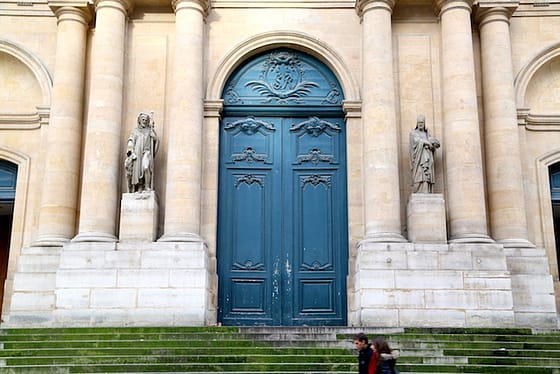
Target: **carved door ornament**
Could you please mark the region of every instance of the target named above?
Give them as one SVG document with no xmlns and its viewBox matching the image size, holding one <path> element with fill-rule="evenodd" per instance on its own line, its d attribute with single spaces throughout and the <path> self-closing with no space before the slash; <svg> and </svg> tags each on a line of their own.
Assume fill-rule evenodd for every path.
<svg viewBox="0 0 560 374">
<path fill-rule="evenodd" d="M 252 116 L 248 116 L 247 118 L 229 123 L 224 126 L 224 129 L 230 131 L 238 128 L 242 132 L 248 135 L 252 135 L 258 132 L 261 127 L 269 131 L 274 131 L 276 130 L 273 124 L 269 123 L 256 119 Z"/>
<path fill-rule="evenodd" d="M 340 126 L 325 120 L 322 120 L 316 117 L 310 117 L 309 120 L 302 122 L 291 127 L 290 130 L 292 132 L 296 132 L 301 130 L 312 136 L 317 137 L 323 134 L 327 130 L 335 131 L 336 132 L 340 132 L 341 130 Z"/>
</svg>

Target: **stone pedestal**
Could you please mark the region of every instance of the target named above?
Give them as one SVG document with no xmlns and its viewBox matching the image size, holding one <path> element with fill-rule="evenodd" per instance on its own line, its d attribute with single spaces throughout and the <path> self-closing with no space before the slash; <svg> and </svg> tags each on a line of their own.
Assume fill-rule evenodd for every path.
<svg viewBox="0 0 560 374">
<path fill-rule="evenodd" d="M 120 241 L 147 241 L 154 242 L 157 236 L 158 219 L 158 204 L 156 195 L 153 190 L 148 192 L 132 193 L 124 193 L 121 202 L 120 231 L 119 237 Z"/>
<path fill-rule="evenodd" d="M 438 243 L 445 244 L 447 240 L 445 206 L 445 202 L 442 194 L 429 194 L 415 193 L 410 196 L 407 208 L 407 216 L 408 238 L 410 242 L 419 243 Z"/>
</svg>

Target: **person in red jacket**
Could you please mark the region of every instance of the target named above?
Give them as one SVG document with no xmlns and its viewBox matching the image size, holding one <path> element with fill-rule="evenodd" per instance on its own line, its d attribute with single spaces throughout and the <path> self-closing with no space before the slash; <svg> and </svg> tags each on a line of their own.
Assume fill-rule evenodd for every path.
<svg viewBox="0 0 560 374">
<path fill-rule="evenodd" d="M 374 353 L 371 344 L 369 343 L 367 335 L 363 333 L 357 333 L 354 338 L 354 345 L 358 350 L 358 354 L 359 374 L 374 374 L 377 365 L 375 359 L 373 359 Z"/>
</svg>

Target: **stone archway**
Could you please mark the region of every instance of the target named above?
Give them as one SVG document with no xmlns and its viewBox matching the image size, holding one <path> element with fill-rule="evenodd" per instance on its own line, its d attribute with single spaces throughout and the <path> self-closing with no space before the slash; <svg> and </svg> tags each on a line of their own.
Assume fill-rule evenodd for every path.
<svg viewBox="0 0 560 374">
<path fill-rule="evenodd" d="M 218 198 L 217 194 L 218 182 L 216 177 L 218 173 L 219 125 L 224 105 L 221 96 L 228 78 L 241 63 L 264 51 L 276 48 L 288 47 L 311 55 L 331 70 L 340 84 L 344 98 L 342 105 L 347 127 L 353 134 L 347 140 L 348 191 L 352 194 L 352 199 L 358 202 L 362 193 L 362 181 L 361 177 L 362 163 L 361 131 L 361 102 L 359 87 L 346 60 L 331 47 L 317 38 L 301 32 L 279 30 L 256 35 L 242 42 L 230 49 L 211 73 L 205 99 L 205 116 L 203 152 L 205 161 L 203 180 L 203 212 L 201 234 L 208 246 L 208 251 L 211 261 L 216 261 L 216 245 Z M 348 215 L 354 219 L 349 222 L 349 230 L 357 235 L 362 233 L 363 226 L 361 204 L 348 204 Z M 356 244 L 361 237 L 349 235 L 349 262 L 354 261 Z M 353 281 L 348 281 L 348 292 L 352 293 Z M 213 277 L 213 287 L 217 292 L 217 277 Z M 349 323 L 354 323 L 351 319 L 349 314 Z M 349 280 L 353 277 L 352 271 Z"/>
</svg>

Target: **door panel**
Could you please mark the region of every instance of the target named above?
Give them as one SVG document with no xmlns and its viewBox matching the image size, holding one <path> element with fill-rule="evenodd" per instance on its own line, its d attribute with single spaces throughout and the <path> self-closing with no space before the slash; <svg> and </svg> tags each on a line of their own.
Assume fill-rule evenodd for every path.
<svg viewBox="0 0 560 374">
<path fill-rule="evenodd" d="M 286 163 L 286 173 L 292 186 L 290 196 L 287 197 L 293 209 L 293 241 L 292 245 L 294 258 L 293 275 L 294 288 L 292 309 L 294 313 L 293 318 L 298 324 L 313 325 L 340 325 L 345 323 L 346 289 L 347 245 L 346 222 L 346 181 L 345 170 L 340 166 L 345 164 L 345 140 L 341 118 L 324 118 L 313 116 L 306 118 L 293 118 L 289 120 L 290 141 L 290 162 Z"/>
<path fill-rule="evenodd" d="M 293 275 L 295 287 L 294 292 L 294 318 L 302 324 L 328 324 L 324 319 L 341 318 L 336 312 L 341 310 L 340 305 L 335 304 L 338 298 L 337 294 L 345 284 L 338 284 L 337 279 L 338 272 L 345 270 L 340 268 L 346 262 L 341 258 L 336 257 L 341 254 L 335 252 L 333 239 L 334 217 L 334 211 L 338 210 L 333 205 L 332 182 L 335 173 L 323 171 L 319 174 L 311 174 L 307 172 L 296 171 L 294 181 L 294 207 L 297 212 L 294 216 L 294 264 Z"/>
<path fill-rule="evenodd" d="M 272 213 L 278 210 L 277 201 L 273 198 L 277 191 L 277 179 L 279 167 L 274 165 L 276 128 L 279 120 L 271 118 L 229 117 L 222 121 L 220 188 L 220 229 L 219 238 L 221 251 L 219 261 L 220 277 L 229 281 L 220 283 L 221 289 L 222 323 L 227 324 L 248 324 L 271 325 L 277 318 L 279 308 L 277 294 L 279 274 L 274 269 L 279 260 L 278 234 L 272 229 L 279 224 L 279 218 Z"/>
<path fill-rule="evenodd" d="M 218 252 L 219 289 L 219 319 L 225 325 L 344 325 L 346 321 L 346 284 L 347 264 L 346 175 L 341 165 L 345 165 L 344 134 L 341 118 L 261 117 L 257 119 L 249 117 L 225 117 L 222 122 L 221 135 Z"/>
</svg>

